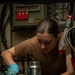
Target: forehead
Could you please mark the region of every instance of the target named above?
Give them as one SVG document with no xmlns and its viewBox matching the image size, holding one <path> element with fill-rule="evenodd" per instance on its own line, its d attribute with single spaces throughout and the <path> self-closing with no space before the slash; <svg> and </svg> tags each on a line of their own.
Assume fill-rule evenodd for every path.
<svg viewBox="0 0 75 75">
<path fill-rule="evenodd" d="M 53 35 L 53 34 L 46 33 L 42 34 L 43 33 L 37 33 L 37 37 L 38 39 L 47 40 L 51 40 L 55 38 Z"/>
</svg>

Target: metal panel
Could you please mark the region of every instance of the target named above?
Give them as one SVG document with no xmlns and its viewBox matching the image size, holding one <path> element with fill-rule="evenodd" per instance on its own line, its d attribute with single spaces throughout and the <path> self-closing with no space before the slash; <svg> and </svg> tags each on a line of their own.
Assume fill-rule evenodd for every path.
<svg viewBox="0 0 75 75">
<path fill-rule="evenodd" d="M 15 27 L 19 26 L 17 27 L 22 26 L 32 26 L 30 25 L 34 26 L 32 25 L 37 25 L 40 20 L 46 17 L 45 14 L 46 16 L 45 5 L 43 4 L 31 4 L 27 5 L 21 4 L 13 4 L 13 26 Z M 25 9 L 28 13 L 28 19 L 24 20 L 16 20 L 16 11 L 18 10 L 23 11 Z"/>
</svg>

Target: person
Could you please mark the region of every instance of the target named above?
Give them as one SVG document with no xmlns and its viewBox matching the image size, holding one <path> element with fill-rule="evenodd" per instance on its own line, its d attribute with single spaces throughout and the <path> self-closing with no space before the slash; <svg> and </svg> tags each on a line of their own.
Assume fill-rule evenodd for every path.
<svg viewBox="0 0 75 75">
<path fill-rule="evenodd" d="M 33 37 L 28 39 L 13 47 L 8 49 L 8 50 L 3 51 L 1 54 L 3 59 L 5 63 L 9 66 L 7 70 L 7 75 L 11 74 L 10 73 L 12 74 L 14 71 L 17 75 L 19 72 L 19 65 L 16 65 L 18 64 L 14 61 L 13 57 L 20 57 L 22 58 L 30 56 L 30 57 L 34 58 L 35 61 L 39 61 L 41 66 L 41 75 L 72 75 L 74 74 L 74 70 L 71 60 L 72 57 L 71 52 L 70 46 L 68 46 L 63 54 L 60 54 L 58 49 L 58 45 L 60 40 L 62 36 L 60 33 L 59 29 L 58 24 L 55 20 L 48 18 L 44 18 L 46 19 L 41 20 L 37 26 L 36 33 L 37 34 Z"/>
</svg>

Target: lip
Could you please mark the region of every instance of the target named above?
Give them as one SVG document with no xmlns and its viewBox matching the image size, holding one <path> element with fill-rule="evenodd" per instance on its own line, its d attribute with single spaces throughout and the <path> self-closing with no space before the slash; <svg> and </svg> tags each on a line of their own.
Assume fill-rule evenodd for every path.
<svg viewBox="0 0 75 75">
<path fill-rule="evenodd" d="M 45 49 L 41 49 L 44 51 L 42 52 L 48 53 L 49 51 Z"/>
</svg>

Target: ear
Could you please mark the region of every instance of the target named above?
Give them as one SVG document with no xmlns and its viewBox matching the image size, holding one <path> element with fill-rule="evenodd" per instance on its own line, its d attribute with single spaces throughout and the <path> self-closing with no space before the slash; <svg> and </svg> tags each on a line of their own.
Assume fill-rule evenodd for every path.
<svg viewBox="0 0 75 75">
<path fill-rule="evenodd" d="M 62 37 L 63 33 L 62 31 L 61 33 L 59 33 L 57 37 L 60 38 Z"/>
</svg>

